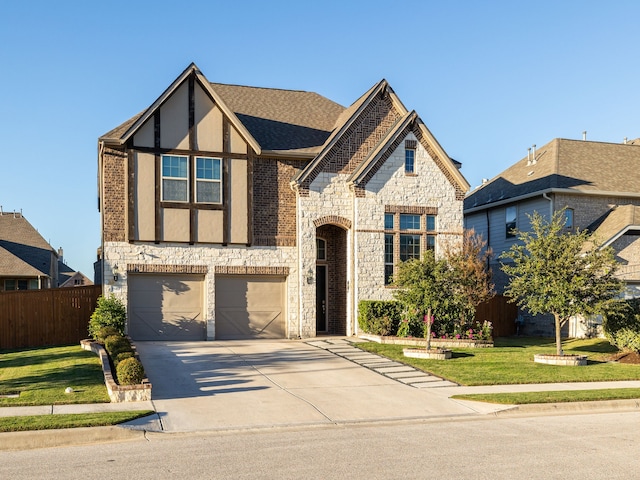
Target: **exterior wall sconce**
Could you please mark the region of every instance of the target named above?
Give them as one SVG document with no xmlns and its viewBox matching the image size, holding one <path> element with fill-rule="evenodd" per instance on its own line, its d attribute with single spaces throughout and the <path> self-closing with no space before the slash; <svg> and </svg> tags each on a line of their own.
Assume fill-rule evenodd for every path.
<svg viewBox="0 0 640 480">
<path fill-rule="evenodd" d="M 112 270 L 113 274 L 113 278 L 117 283 L 119 276 L 119 269 L 117 264 L 115 264 Z"/>
<path fill-rule="evenodd" d="M 308 285 L 313 284 L 314 278 L 314 273 L 312 269 L 310 267 L 309 270 L 307 271 L 306 280 Z"/>
</svg>

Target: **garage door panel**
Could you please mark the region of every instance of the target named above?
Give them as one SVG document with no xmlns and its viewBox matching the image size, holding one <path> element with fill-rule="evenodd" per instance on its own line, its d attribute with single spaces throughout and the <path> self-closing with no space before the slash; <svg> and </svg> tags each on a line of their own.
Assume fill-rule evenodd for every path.
<svg viewBox="0 0 640 480">
<path fill-rule="evenodd" d="M 286 337 L 284 307 L 284 279 L 278 277 L 239 276 L 235 277 L 221 277 L 216 279 L 216 339 L 281 338 Z"/>
<path fill-rule="evenodd" d="M 136 340 L 202 340 L 206 338 L 206 326 L 201 314 L 202 304 L 202 278 L 179 275 L 174 276 L 150 275 L 130 275 L 129 280 L 129 332 L 132 338 Z"/>
</svg>

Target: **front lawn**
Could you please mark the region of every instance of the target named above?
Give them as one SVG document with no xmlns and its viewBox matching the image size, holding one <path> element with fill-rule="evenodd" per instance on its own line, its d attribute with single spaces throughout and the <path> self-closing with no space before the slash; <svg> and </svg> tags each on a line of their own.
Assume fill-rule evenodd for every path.
<svg viewBox="0 0 640 480">
<path fill-rule="evenodd" d="M 80 346 L 51 347 L 6 351 L 0 351 L 0 406 L 20 406 L 109 402 L 109 400 L 99 359 L 94 353 L 83 350 Z M 66 387 L 71 387 L 74 393 L 65 393 Z"/>
<path fill-rule="evenodd" d="M 10 432 L 70 428 L 86 427 L 107 426 L 115 425 L 137 419 L 155 413 L 147 409 L 137 411 L 107 412 L 81 414 L 64 414 L 10 417 L 0 417 L 0 432 Z"/>
<path fill-rule="evenodd" d="M 453 358 L 449 360 L 427 360 L 404 357 L 402 345 L 388 345 L 369 342 L 355 344 L 360 348 L 404 363 L 462 385 L 485 385 L 570 382 L 586 382 L 632 380 L 640 380 L 640 365 L 615 363 L 608 361 L 617 350 L 604 339 L 576 339 L 563 341 L 563 347 L 566 354 L 588 355 L 588 365 L 581 367 L 565 367 L 534 363 L 534 354 L 542 353 L 555 354 L 555 343 L 553 339 L 546 339 L 523 337 L 497 338 L 493 348 L 453 348 Z"/>
</svg>

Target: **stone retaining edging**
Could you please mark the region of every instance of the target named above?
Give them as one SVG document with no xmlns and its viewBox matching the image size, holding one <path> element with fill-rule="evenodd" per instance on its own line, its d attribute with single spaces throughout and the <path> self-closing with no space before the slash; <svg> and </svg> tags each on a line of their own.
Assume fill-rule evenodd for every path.
<svg viewBox="0 0 640 480">
<path fill-rule="evenodd" d="M 544 354 L 534 354 L 534 362 L 539 363 L 552 365 L 567 366 L 587 366 L 587 355 L 566 355 Z"/>
<path fill-rule="evenodd" d="M 425 347 L 427 342 L 425 339 L 413 337 L 401 337 L 376 335 L 365 333 L 361 333 L 357 336 L 362 339 L 382 344 L 407 345 Z M 432 348 L 490 348 L 494 346 L 493 341 L 479 340 L 472 340 L 440 339 L 435 338 L 431 340 Z"/>
<path fill-rule="evenodd" d="M 87 339 L 80 342 L 81 346 L 84 350 L 91 351 L 98 355 L 100 360 L 109 397 L 112 403 L 143 401 L 151 401 L 152 384 L 145 378 L 142 384 L 134 385 L 119 385 L 115 382 L 111 368 L 107 352 L 100 343 Z"/>
</svg>

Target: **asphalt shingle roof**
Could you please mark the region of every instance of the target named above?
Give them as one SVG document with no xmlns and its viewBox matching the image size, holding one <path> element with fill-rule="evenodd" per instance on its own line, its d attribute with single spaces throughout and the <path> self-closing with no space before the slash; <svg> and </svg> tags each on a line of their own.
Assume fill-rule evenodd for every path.
<svg viewBox="0 0 640 480">
<path fill-rule="evenodd" d="M 640 145 L 634 143 L 620 144 L 562 139 L 554 139 L 536 151 L 536 160 L 533 164 L 529 158 L 525 157 L 494 178 L 490 182 L 470 193 L 465 200 L 464 210 L 478 207 L 498 201 L 552 189 L 568 189 L 583 193 L 610 192 L 618 194 L 631 193 L 640 193 Z"/>
<path fill-rule="evenodd" d="M 0 213 L 0 276 L 33 276 L 42 275 L 49 276 L 51 271 L 51 263 L 55 253 L 50 245 L 21 214 L 7 213 Z"/>
</svg>

